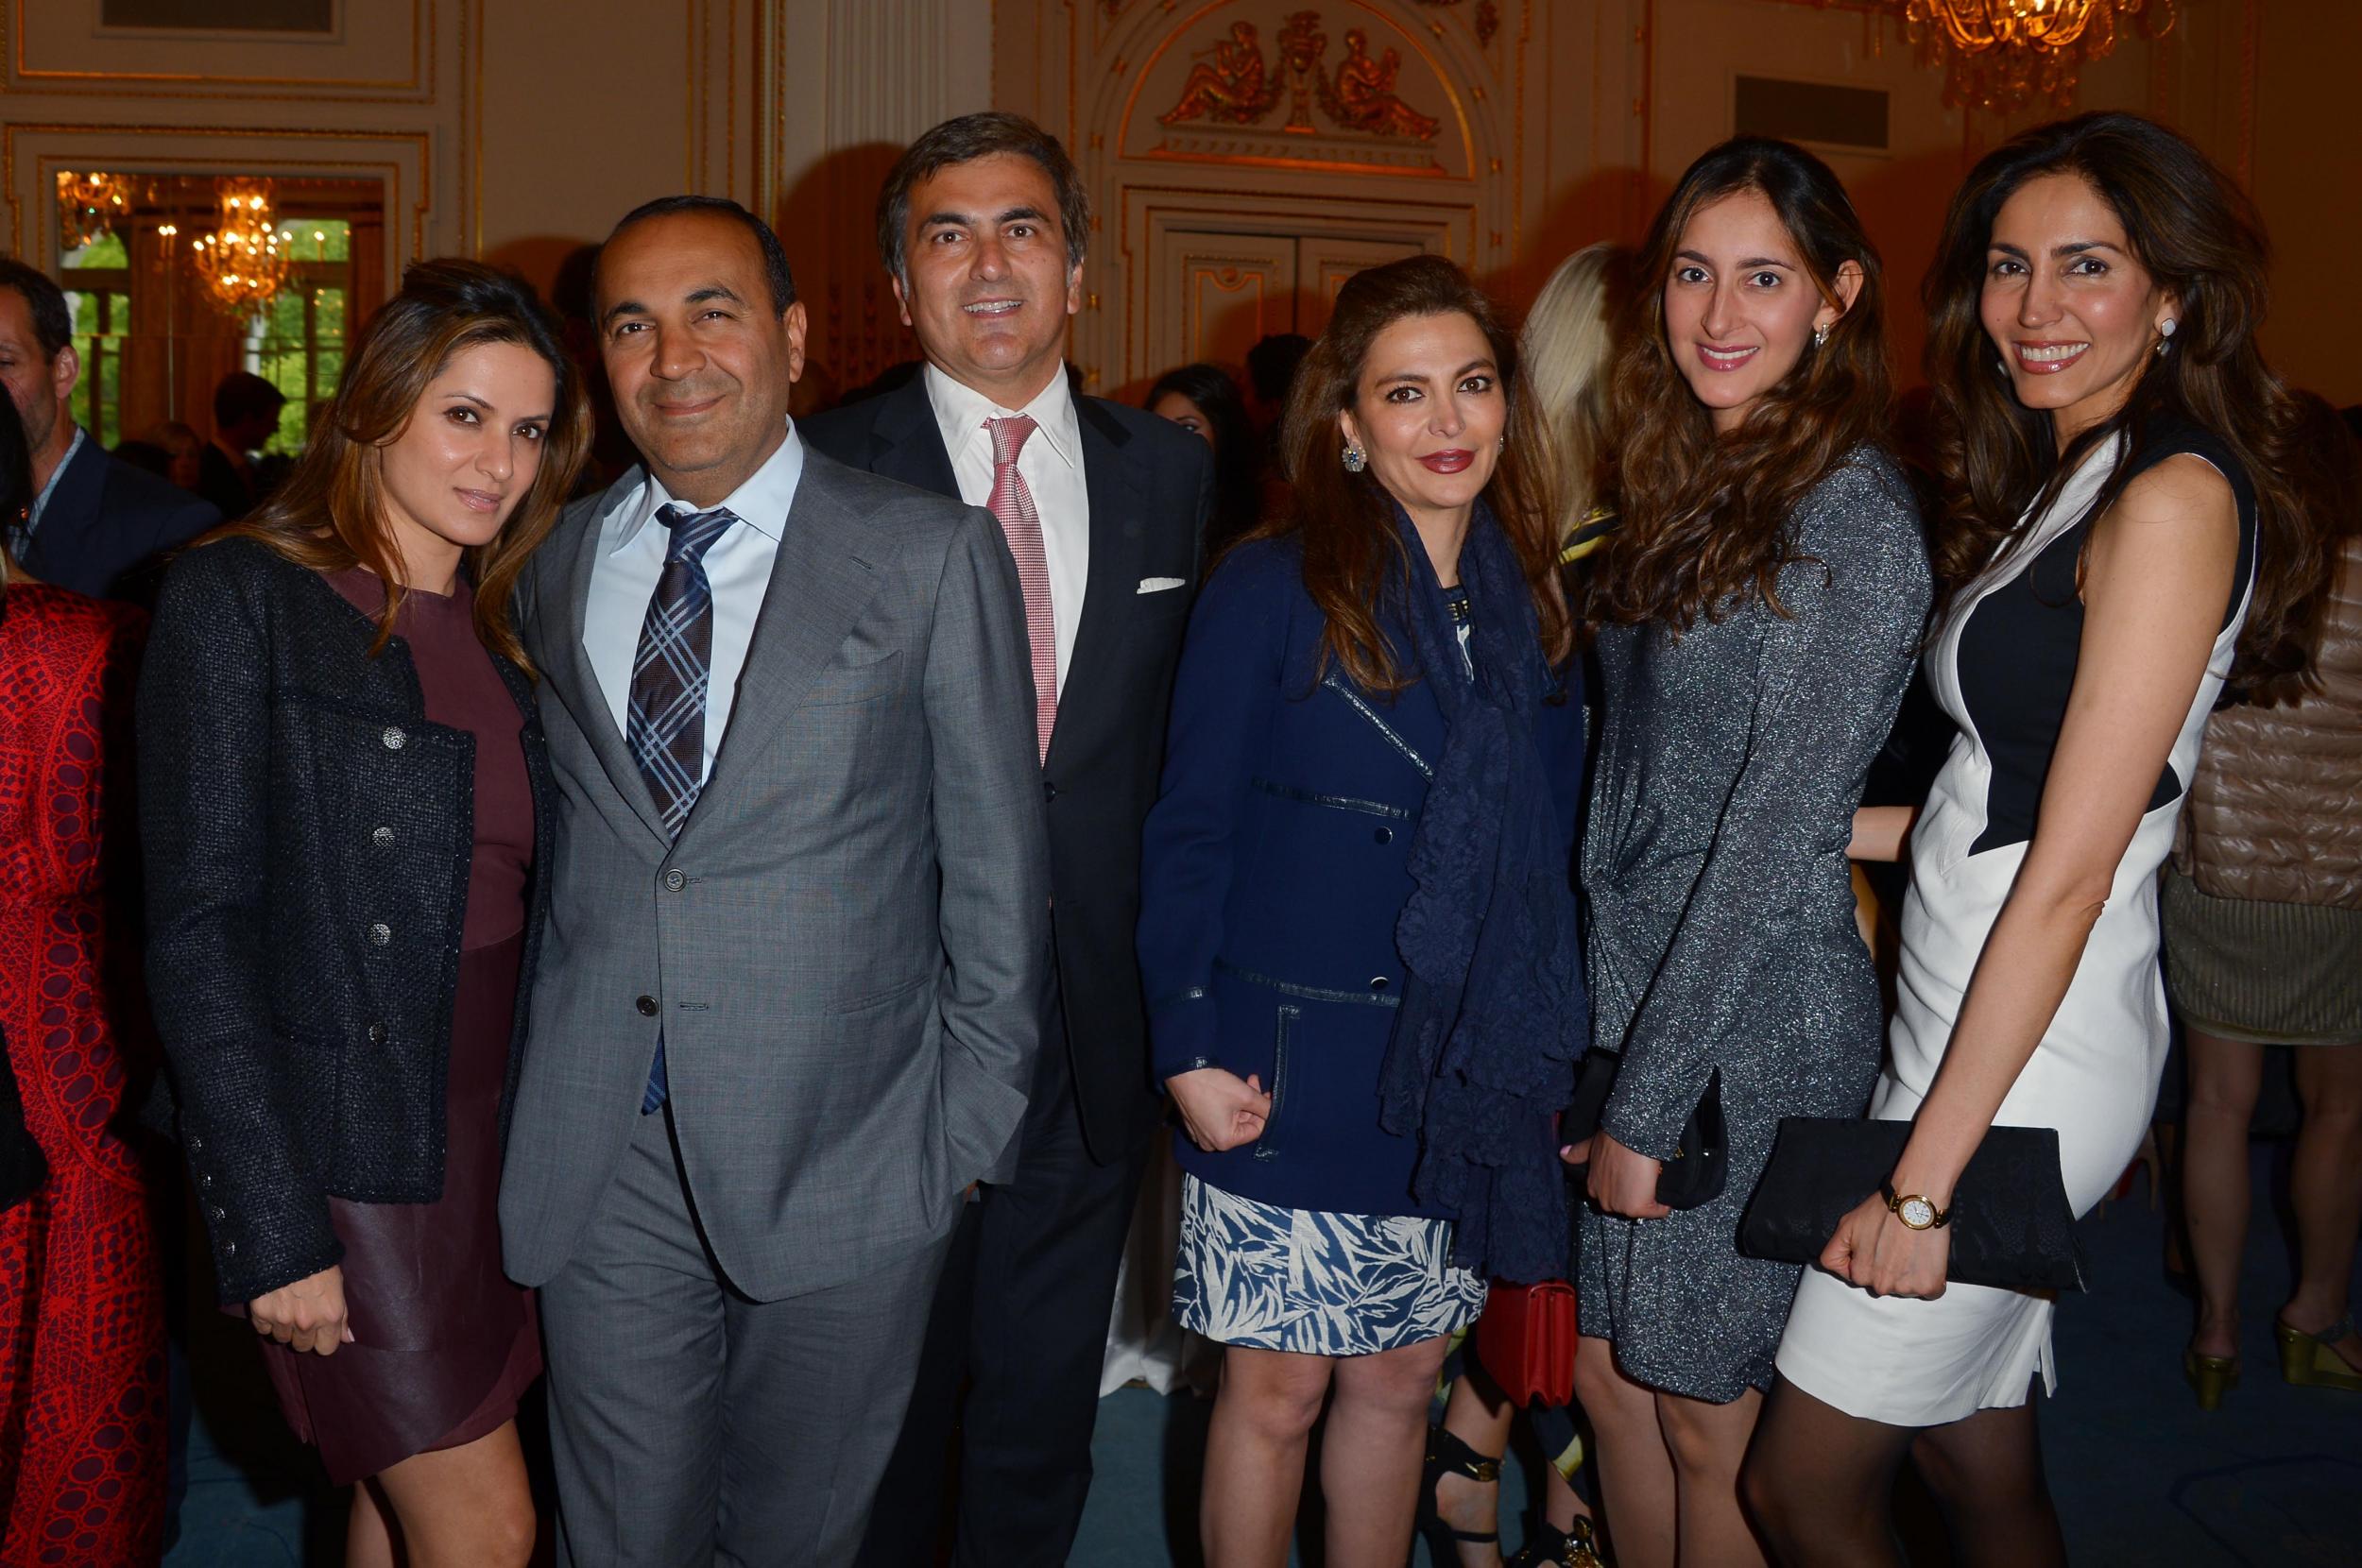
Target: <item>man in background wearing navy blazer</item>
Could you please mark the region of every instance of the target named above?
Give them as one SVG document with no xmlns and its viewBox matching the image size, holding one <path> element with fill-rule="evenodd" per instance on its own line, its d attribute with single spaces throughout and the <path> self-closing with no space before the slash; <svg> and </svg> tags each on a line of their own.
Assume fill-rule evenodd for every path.
<svg viewBox="0 0 2362 1568">
<path fill-rule="evenodd" d="M 152 596 L 159 556 L 222 520 L 213 505 L 110 454 L 73 419 L 69 403 L 82 368 L 72 340 L 72 319 L 62 292 L 51 279 L 17 259 L 0 257 L 0 376 L 21 415 L 31 457 L 36 501 L 26 520 L 0 520 L 26 571 L 40 581 L 98 598 L 147 601 Z"/>
<path fill-rule="evenodd" d="M 915 142 L 889 177 L 879 205 L 880 247 L 928 365 L 897 391 L 806 421 L 807 440 L 839 461 L 975 504 L 989 504 L 996 464 L 987 420 L 1023 414 L 1036 421 L 1015 461 L 1039 515 L 1056 633 L 1055 710 L 1042 770 L 1053 862 L 1053 983 L 1016 1178 L 980 1190 L 937 1292 L 916 1393 L 862 1553 L 869 1568 L 932 1564 L 961 1376 L 969 1379 L 961 1442 L 954 1560 L 964 1568 L 1064 1562 L 1078 1526 L 1090 1474 L 1089 1445 L 1118 1266 L 1160 1106 L 1147 1065 L 1144 1010 L 1134 951 L 1141 825 L 1159 781 L 1167 707 L 1210 503 L 1211 465 L 1203 441 L 1146 413 L 1073 393 L 1064 368 L 1069 319 L 1079 308 L 1089 208 L 1078 173 L 1056 139 L 1016 115 L 985 113 L 946 122 Z"/>
</svg>

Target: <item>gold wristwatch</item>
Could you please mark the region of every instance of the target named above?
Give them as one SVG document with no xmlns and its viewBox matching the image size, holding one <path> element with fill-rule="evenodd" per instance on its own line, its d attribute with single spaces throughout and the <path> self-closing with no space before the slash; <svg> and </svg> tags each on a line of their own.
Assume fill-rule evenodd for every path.
<svg viewBox="0 0 2362 1568">
<path fill-rule="evenodd" d="M 1951 1217 L 1951 1211 L 1938 1209 L 1929 1199 L 1917 1194 L 1896 1195 L 1890 1178 L 1881 1180 L 1880 1193 L 1889 1210 L 1896 1216 L 1907 1228 L 1921 1231 L 1946 1226 Z"/>
</svg>

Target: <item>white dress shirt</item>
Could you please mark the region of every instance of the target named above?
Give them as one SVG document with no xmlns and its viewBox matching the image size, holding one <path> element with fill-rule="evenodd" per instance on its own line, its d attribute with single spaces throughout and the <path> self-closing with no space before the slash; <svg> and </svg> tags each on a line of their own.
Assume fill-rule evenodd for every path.
<svg viewBox="0 0 2362 1568">
<path fill-rule="evenodd" d="M 738 518 L 702 557 L 714 603 L 700 784 L 709 775 L 724 740 L 739 680 L 804 464 L 800 439 L 791 421 L 784 442 L 756 472 L 720 503 Z M 619 731 L 628 736 L 629 692 L 642 623 L 662 571 L 671 533 L 655 513 L 676 500 L 645 469 L 640 489 L 609 515 L 603 528 L 587 599 L 583 644 Z"/>
<path fill-rule="evenodd" d="M 1089 505 L 1077 416 L 1064 367 L 1024 409 L 1008 411 L 929 364 L 923 372 L 925 386 L 964 503 L 985 508 L 993 486 L 993 444 L 984 421 L 1021 414 L 1034 419 L 1038 427 L 1019 452 L 1018 468 L 1033 497 L 1042 528 L 1052 595 L 1058 689 L 1063 691 L 1087 591 L 1090 532 Z"/>
</svg>

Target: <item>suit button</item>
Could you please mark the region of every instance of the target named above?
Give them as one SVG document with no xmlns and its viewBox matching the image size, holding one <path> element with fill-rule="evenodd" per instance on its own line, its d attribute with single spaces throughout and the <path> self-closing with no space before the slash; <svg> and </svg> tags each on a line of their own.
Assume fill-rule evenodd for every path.
<svg viewBox="0 0 2362 1568">
<path fill-rule="evenodd" d="M 224 1256 L 234 1257 L 237 1252 L 237 1244 L 233 1241 L 228 1241 L 223 1244 Z"/>
<path fill-rule="evenodd" d="M 379 847 L 390 846 L 394 843 L 395 837 L 394 831 L 390 827 L 381 826 L 374 829 L 371 835 L 372 843 Z"/>
<path fill-rule="evenodd" d="M 1053 801 L 1057 798 L 1058 791 L 1054 783 L 1046 779 L 1043 782 L 1044 798 L 1046 802 Z"/>
<path fill-rule="evenodd" d="M 216 1220 L 226 1219 L 227 1212 L 225 1208 L 218 1206 L 213 1206 L 210 1210 L 212 1217 Z"/>
<path fill-rule="evenodd" d="M 1392 827 L 1380 827 L 1374 830 L 1374 842 L 1381 845 L 1389 844 L 1394 836 Z"/>
<path fill-rule="evenodd" d="M 659 1013 L 659 1004 L 652 996 L 642 995 L 636 999 L 635 1006 L 641 1015 L 652 1017 Z"/>
<path fill-rule="evenodd" d="M 197 1180 L 200 1189 L 209 1190 L 214 1185 L 214 1179 L 209 1172 L 198 1176 Z"/>
<path fill-rule="evenodd" d="M 1388 978 L 1383 976 L 1372 977 L 1368 983 L 1370 991 L 1374 993 L 1379 993 L 1385 991 L 1391 982 Z"/>
<path fill-rule="evenodd" d="M 382 947 L 389 945 L 392 933 L 389 926 L 382 922 L 374 923 L 368 928 L 368 936 L 371 944 Z"/>
<path fill-rule="evenodd" d="M 385 747 L 389 750 L 400 750 L 405 745 L 407 737 L 402 729 L 398 726 L 389 725 L 383 730 L 381 738 Z"/>
<path fill-rule="evenodd" d="M 383 1045 L 388 1036 L 386 1027 L 381 1022 L 372 1022 L 367 1029 L 367 1038 L 370 1045 Z"/>
<path fill-rule="evenodd" d="M 666 871 L 663 878 L 663 885 L 670 891 L 678 892 L 686 887 L 688 879 L 681 870 L 675 868 Z"/>
</svg>

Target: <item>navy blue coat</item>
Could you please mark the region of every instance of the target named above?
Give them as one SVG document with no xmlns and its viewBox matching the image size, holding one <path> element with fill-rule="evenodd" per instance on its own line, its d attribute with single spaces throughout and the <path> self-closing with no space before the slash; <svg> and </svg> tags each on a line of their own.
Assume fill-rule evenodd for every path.
<svg viewBox="0 0 2362 1568">
<path fill-rule="evenodd" d="M 160 578 L 162 555 L 222 521 L 220 514 L 211 503 L 107 452 L 87 431 L 81 446 L 59 476 L 24 561 L 26 571 L 43 582 L 93 597 L 152 604 Z"/>
<path fill-rule="evenodd" d="M 1407 866 L 1430 770 L 1446 741 L 1446 723 L 1430 691 L 1416 682 L 1392 698 L 1361 690 L 1339 671 L 1319 675 L 1323 616 L 1302 584 L 1298 543 L 1285 538 L 1244 543 L 1226 556 L 1202 591 L 1186 639 L 1172 702 L 1161 795 L 1145 825 L 1138 945 L 1157 1079 L 1209 1065 L 1258 1077 L 1274 1100 L 1264 1135 L 1254 1144 L 1215 1155 L 1177 1139 L 1183 1168 L 1230 1194 L 1278 1205 L 1337 1213 L 1449 1216 L 1412 1198 L 1415 1141 L 1379 1128 L 1378 1084 L 1404 980 L 1394 927 L 1414 888 Z M 1570 685 L 1567 702 L 1544 706 L 1542 742 L 1567 863 L 1583 780 L 1582 707 Z M 1379 622 L 1395 648 L 1409 647 L 1408 631 L 1382 614 Z"/>
</svg>

